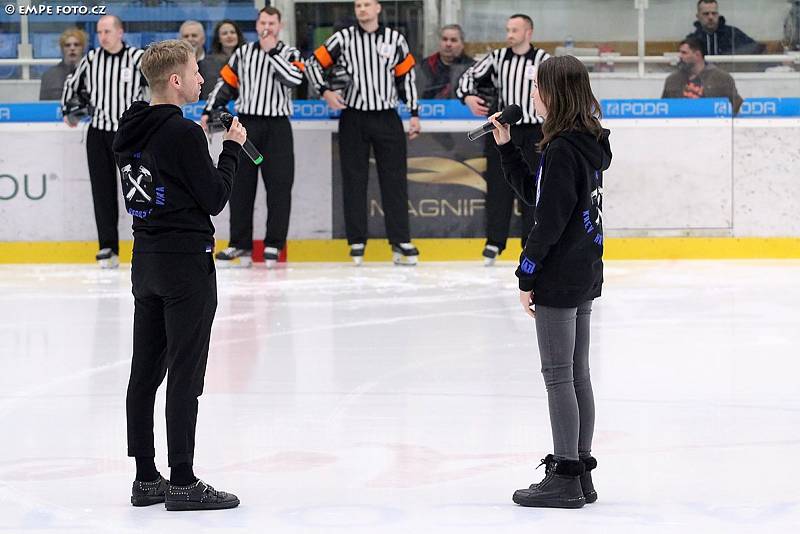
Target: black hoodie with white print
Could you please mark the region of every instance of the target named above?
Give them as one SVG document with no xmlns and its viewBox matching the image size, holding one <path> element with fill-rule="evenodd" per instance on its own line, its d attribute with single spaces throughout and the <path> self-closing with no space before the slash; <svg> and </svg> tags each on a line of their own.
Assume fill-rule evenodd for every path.
<svg viewBox="0 0 800 534">
<path fill-rule="evenodd" d="M 219 214 L 230 198 L 233 179 L 237 171 L 241 146 L 234 141 L 226 140 L 216 168 L 210 156 L 206 136 L 199 124 L 183 117 L 181 107 L 169 104 L 151 105 L 138 100 L 123 115 L 113 143 L 113 149 L 119 170 L 127 210 L 133 217 L 134 252 L 189 253 L 213 252 L 215 228 L 209 216 Z"/>
<path fill-rule="evenodd" d="M 507 181 L 523 202 L 535 206 L 535 221 L 526 242 L 516 273 L 521 291 L 533 291 L 535 304 L 560 308 L 573 307 L 600 296 L 603 279 L 603 237 L 602 212 L 603 172 L 609 168 L 612 156 L 608 137 L 610 132 L 603 130 L 600 140 L 588 132 L 570 131 L 559 134 L 544 148 L 538 170 L 533 172 L 524 159 L 520 148 L 511 143 L 498 146 L 503 170 Z"/>
</svg>

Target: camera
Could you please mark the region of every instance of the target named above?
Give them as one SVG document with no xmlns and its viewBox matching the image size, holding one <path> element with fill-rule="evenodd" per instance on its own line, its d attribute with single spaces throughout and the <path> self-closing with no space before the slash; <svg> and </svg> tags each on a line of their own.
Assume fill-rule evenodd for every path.
<svg viewBox="0 0 800 534">
<path fill-rule="evenodd" d="M 91 104 L 91 99 L 89 94 L 85 89 L 76 94 L 70 99 L 66 103 L 64 111 L 64 115 L 71 126 L 77 126 L 83 119 L 91 116 L 94 112 L 94 108 Z"/>
</svg>

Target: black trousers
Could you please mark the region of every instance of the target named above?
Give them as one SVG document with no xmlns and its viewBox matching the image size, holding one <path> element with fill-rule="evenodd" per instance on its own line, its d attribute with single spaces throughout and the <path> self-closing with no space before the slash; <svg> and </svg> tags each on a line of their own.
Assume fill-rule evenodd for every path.
<svg viewBox="0 0 800 534">
<path fill-rule="evenodd" d="M 374 149 L 388 241 L 392 244 L 410 242 L 408 204 L 407 163 L 407 151 L 406 138 L 401 119 L 395 110 L 377 111 L 363 111 L 346 109 L 342 113 L 339 123 L 339 146 L 343 185 L 345 227 L 348 244 L 366 243 L 368 235 L 367 202 L 370 148 Z"/>
<path fill-rule="evenodd" d="M 260 166 L 262 177 L 266 190 L 267 216 L 264 246 L 284 249 L 288 232 L 291 207 L 291 191 L 294 179 L 294 157 L 292 128 L 287 117 L 264 117 L 248 115 L 239 115 L 240 120 L 247 130 L 249 140 L 257 147 L 265 158 Z M 233 185 L 230 202 L 230 245 L 242 249 L 251 250 L 253 241 L 253 216 L 259 169 L 242 150 L 236 178 Z"/>
<path fill-rule="evenodd" d="M 515 193 L 505 180 L 501 166 L 499 153 L 492 135 L 486 135 L 485 153 L 487 160 L 487 169 L 484 175 L 487 183 L 486 206 L 486 244 L 497 246 L 502 252 L 505 248 L 509 234 L 509 229 L 515 197 Z M 524 157 L 534 173 L 538 170 L 540 159 L 540 153 L 536 145 L 542 138 L 541 125 L 516 125 L 511 127 L 512 142 L 522 149 Z M 528 235 L 533 226 L 534 220 L 534 208 L 519 200 L 523 224 L 521 235 L 522 246 L 524 247 Z"/>
<path fill-rule="evenodd" d="M 89 126 L 86 141 L 87 160 L 93 201 L 95 219 L 98 235 L 99 249 L 110 248 L 115 254 L 119 254 L 118 218 L 118 200 L 117 169 L 112 148 L 115 132 L 107 132 Z"/>
<path fill-rule="evenodd" d="M 126 402 L 128 443 L 128 455 L 134 457 L 154 457 L 153 417 L 156 392 L 168 371 L 166 403 L 166 418 L 169 466 L 193 462 L 198 404 L 198 397 L 202 394 L 212 325 L 217 305 L 216 277 L 213 259 L 211 253 L 193 254 L 134 253 L 132 263 L 132 280 L 135 303 L 133 338 L 133 355 Z"/>
</svg>

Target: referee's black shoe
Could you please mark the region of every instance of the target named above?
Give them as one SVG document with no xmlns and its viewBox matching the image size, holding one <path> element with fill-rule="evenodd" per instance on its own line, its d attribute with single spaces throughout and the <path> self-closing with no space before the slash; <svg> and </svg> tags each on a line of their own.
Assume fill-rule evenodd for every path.
<svg viewBox="0 0 800 534">
<path fill-rule="evenodd" d="M 194 483 L 187 486 L 183 486 L 169 485 L 166 493 L 165 506 L 168 511 L 183 511 L 228 509 L 236 507 L 240 504 L 239 498 L 232 494 L 221 491 L 217 491 L 213 487 L 198 479 Z"/>
<path fill-rule="evenodd" d="M 132 505 L 139 507 L 162 503 L 165 501 L 165 494 L 169 484 L 169 480 L 164 479 L 160 474 L 157 480 L 149 482 L 135 481 L 133 483 L 131 501 Z"/>
</svg>

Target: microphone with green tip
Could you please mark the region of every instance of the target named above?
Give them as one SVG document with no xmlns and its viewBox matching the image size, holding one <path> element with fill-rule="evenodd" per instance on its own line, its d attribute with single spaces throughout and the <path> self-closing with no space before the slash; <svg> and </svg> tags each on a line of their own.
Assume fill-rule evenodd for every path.
<svg viewBox="0 0 800 534">
<path fill-rule="evenodd" d="M 246 139 L 242 145 L 243 150 L 254 164 L 258 165 L 263 162 L 263 156 L 259 151 L 252 143 L 249 139 Z M 219 119 L 223 126 L 228 130 L 231 128 L 233 117 L 230 113 L 224 112 L 220 114 Z"/>
</svg>

